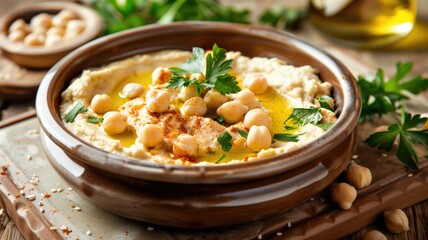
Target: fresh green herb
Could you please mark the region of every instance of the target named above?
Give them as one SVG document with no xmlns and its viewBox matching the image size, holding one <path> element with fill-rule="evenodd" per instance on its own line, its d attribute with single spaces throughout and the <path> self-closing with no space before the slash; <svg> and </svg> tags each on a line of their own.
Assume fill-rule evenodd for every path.
<svg viewBox="0 0 428 240">
<path fill-rule="evenodd" d="M 220 116 L 218 116 L 214 118 L 214 121 L 218 122 L 220 124 L 224 123 L 224 119 Z"/>
<path fill-rule="evenodd" d="M 291 134 L 274 134 L 273 139 L 280 141 L 291 142 L 297 142 L 299 141 L 298 137 L 301 135 Z"/>
<path fill-rule="evenodd" d="M 87 112 L 87 108 L 80 102 L 77 102 L 74 106 L 63 118 L 67 123 L 73 122 L 77 115 L 81 113 Z"/>
<path fill-rule="evenodd" d="M 322 119 L 322 115 L 319 108 L 313 107 L 309 107 L 311 108 L 294 108 L 292 112 L 289 117 L 285 120 L 284 125 L 285 129 L 288 130 L 296 129 L 297 127 L 295 126 L 303 126 L 307 124 L 311 124 L 315 125 L 319 123 Z"/>
<path fill-rule="evenodd" d="M 220 158 L 215 162 L 215 164 L 219 164 L 227 155 L 226 154 L 222 154 Z"/>
<path fill-rule="evenodd" d="M 176 68 L 170 68 L 172 76 L 168 85 L 167 88 L 173 88 L 186 87 L 191 85 L 195 85 L 199 96 L 204 89 L 208 88 L 216 90 L 223 95 L 231 93 L 235 93 L 241 91 L 235 77 L 228 74 L 231 71 L 233 60 L 226 60 L 226 50 L 217 46 L 217 44 L 214 44 L 212 53 L 209 53 L 206 58 L 206 69 L 205 74 L 203 74 L 204 66 L 203 67 L 204 53 L 204 49 L 194 47 L 192 51 L 193 56 L 185 63 Z M 202 74 L 204 78 L 201 83 L 198 79 L 192 79 L 188 76 L 193 73 L 198 73 Z"/>
<path fill-rule="evenodd" d="M 300 22 L 307 17 L 307 9 L 290 9 L 276 6 L 266 11 L 262 14 L 260 18 L 260 22 L 268 24 L 273 27 L 285 29 L 290 30 L 294 30 L 298 28 Z"/>
<path fill-rule="evenodd" d="M 409 169 L 419 169 L 419 161 L 418 156 L 412 144 L 415 144 L 428 146 L 428 129 L 422 130 L 418 130 L 416 129 L 424 124 L 427 120 L 427 118 L 421 118 L 419 114 L 413 116 L 409 113 L 405 112 L 402 116 L 401 122 L 396 123 L 389 126 L 387 131 L 374 133 L 367 139 L 364 141 L 372 147 L 376 147 L 382 150 L 390 151 L 397 136 L 399 136 L 399 140 L 398 147 L 396 155 L 400 161 L 404 163 Z"/>
<path fill-rule="evenodd" d="M 321 128 L 325 131 L 329 130 L 335 123 L 333 122 L 329 122 L 327 123 L 323 123 L 316 125 Z"/>
<path fill-rule="evenodd" d="M 99 123 L 103 122 L 103 120 L 105 119 L 92 116 L 89 116 L 87 120 L 87 122 L 92 123 Z"/>
<path fill-rule="evenodd" d="M 324 108 L 333 112 L 334 112 L 334 108 L 331 107 L 328 102 L 332 100 L 332 99 L 334 99 L 329 96 L 323 96 L 315 99 L 318 100 L 320 104 L 321 108 Z"/>
<path fill-rule="evenodd" d="M 217 140 L 221 146 L 223 151 L 226 152 L 230 151 L 231 147 L 232 149 L 232 143 L 231 145 L 232 136 L 227 132 L 225 132 L 217 138 Z"/>
<path fill-rule="evenodd" d="M 169 23 L 175 21 L 195 20 L 202 21 L 221 21 L 226 22 L 249 23 L 249 10 L 239 10 L 229 6 L 221 5 L 217 0 L 106 0 L 91 0 L 92 4 L 94 8 L 100 15 L 103 19 L 105 23 L 105 34 L 108 34 L 139 26 L 154 23 Z"/>
<path fill-rule="evenodd" d="M 427 89 L 428 89 L 428 78 L 423 78 L 419 76 L 414 77 L 409 80 L 404 80 L 404 77 L 409 74 L 413 66 L 411 62 L 401 63 L 400 62 L 396 64 L 396 73 L 387 83 L 384 79 L 384 73 L 382 69 L 379 69 L 374 77 L 370 77 L 358 76 L 358 85 L 362 100 L 362 111 L 360 117 L 360 122 L 373 120 L 376 117 L 380 117 L 385 114 L 395 112 L 398 107 L 401 100 L 409 99 L 407 93 L 417 94 Z"/>
<path fill-rule="evenodd" d="M 246 139 L 247 139 L 248 135 L 248 132 L 245 131 L 238 128 L 237 127 L 237 132 L 238 132 L 240 136 Z"/>
</svg>

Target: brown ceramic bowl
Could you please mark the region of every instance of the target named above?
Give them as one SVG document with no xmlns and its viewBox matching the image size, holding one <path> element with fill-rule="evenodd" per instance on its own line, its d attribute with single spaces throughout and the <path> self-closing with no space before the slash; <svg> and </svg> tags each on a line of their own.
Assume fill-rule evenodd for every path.
<svg viewBox="0 0 428 240">
<path fill-rule="evenodd" d="M 191 228 L 203 228 L 251 221 L 283 211 L 309 198 L 331 184 L 348 164 L 355 146 L 356 127 L 361 107 L 357 86 L 351 73 L 338 61 L 328 54 L 284 32 L 262 27 L 234 24 L 189 22 L 166 25 L 155 25 L 135 29 L 98 39 L 76 50 L 63 59 L 49 71 L 43 80 L 37 95 L 36 106 L 38 117 L 44 133 L 43 140 L 48 158 L 54 167 L 80 194 L 99 206 L 117 214 L 131 218 L 163 225 Z M 65 89 L 72 79 L 80 74 L 85 69 L 102 65 L 137 54 L 167 49 L 183 49 L 190 50 L 194 45 L 208 49 L 215 43 L 228 50 L 240 51 L 247 56 L 279 57 L 296 66 L 310 65 L 318 69 L 320 78 L 333 84 L 333 93 L 337 106 L 338 121 L 329 131 L 311 143 L 292 152 L 247 163 L 212 166 L 175 166 L 152 163 L 108 153 L 80 140 L 63 126 L 59 113 L 60 93 Z"/>
<path fill-rule="evenodd" d="M 21 66 L 36 69 L 46 69 L 51 67 L 63 57 L 74 49 L 91 40 L 98 36 L 101 32 L 103 28 L 103 24 L 101 19 L 95 11 L 87 7 L 77 4 L 69 2 L 45 2 L 43 3 L 39 3 L 29 4 L 13 10 L 9 12 L 0 18 L 0 47 L 3 51 L 2 54 Z M 65 9 L 69 9 L 77 13 L 80 19 L 84 20 L 86 24 L 85 30 L 78 36 L 69 41 L 50 47 L 30 47 L 20 43 L 14 43 L 7 38 L 9 26 L 17 19 L 22 18 L 28 23 L 32 17 L 40 13 L 56 14 Z"/>
</svg>

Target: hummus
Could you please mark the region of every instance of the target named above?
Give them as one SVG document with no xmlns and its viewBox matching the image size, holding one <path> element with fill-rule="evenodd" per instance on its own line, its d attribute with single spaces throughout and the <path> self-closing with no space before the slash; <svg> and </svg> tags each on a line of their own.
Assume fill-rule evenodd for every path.
<svg viewBox="0 0 428 240">
<path fill-rule="evenodd" d="M 238 52 L 227 52 L 227 59 L 233 59 L 231 75 L 235 77 L 242 91 L 248 87 L 247 94 L 254 96 L 253 107 L 238 99 L 240 93 L 216 95 L 220 102 L 209 102 L 208 89 L 203 90 L 199 96 L 193 87 L 167 88 L 171 75 L 169 68 L 178 66 L 192 57 L 192 52 L 171 50 L 136 56 L 109 64 L 100 68 L 84 70 L 61 95 L 60 113 L 63 118 L 75 108 L 77 103 L 81 103 L 86 110 L 76 115 L 72 121 L 64 121 L 65 126 L 78 137 L 91 144 L 108 152 L 157 163 L 181 165 L 195 165 L 241 163 L 287 152 L 313 141 L 326 131 L 320 124 L 309 123 L 292 128 L 285 129 L 283 125 L 295 108 L 318 108 L 322 118 L 319 123 L 332 123 L 336 121 L 335 114 L 330 110 L 320 107 L 319 97 L 331 95 L 331 83 L 320 81 L 315 69 L 310 66 L 294 67 L 277 58 L 247 57 Z M 249 124 L 245 122 L 247 114 L 256 108 L 269 122 L 265 124 L 269 131 L 250 130 Z M 279 141 L 272 138 L 275 134 L 289 134 L 297 136 L 298 141 Z M 267 83 L 267 87 L 258 87 L 253 89 L 245 83 L 251 79 L 257 82 L 260 78 Z M 232 137 L 227 140 L 230 149 L 225 149 L 219 137 L 226 133 Z M 244 114 L 236 121 L 222 122 L 240 111 Z M 97 105 L 94 99 L 101 99 L 101 95 L 109 100 L 107 105 Z M 258 145 L 250 148 L 250 134 L 258 141 Z M 160 104 L 166 102 L 166 109 L 160 110 Z M 117 124 L 125 124 L 125 129 L 117 128 Z M 110 112 L 120 113 L 120 119 Z M 88 118 L 101 120 L 89 122 Z M 234 103 L 239 108 L 231 109 Z M 103 109 L 108 105 L 107 114 Z M 138 87 L 132 89 L 131 83 Z M 196 73 L 195 80 L 199 77 Z M 332 108 L 334 103 L 330 101 Z"/>
</svg>

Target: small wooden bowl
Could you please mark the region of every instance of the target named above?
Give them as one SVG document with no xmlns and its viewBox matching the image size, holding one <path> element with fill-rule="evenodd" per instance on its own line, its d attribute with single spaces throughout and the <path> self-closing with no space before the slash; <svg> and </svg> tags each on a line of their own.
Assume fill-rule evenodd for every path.
<svg viewBox="0 0 428 240">
<path fill-rule="evenodd" d="M 0 18 L 0 47 L 3 51 L 2 54 L 19 65 L 25 67 L 37 69 L 46 69 L 51 67 L 71 51 L 98 36 L 101 32 L 103 28 L 103 22 L 97 13 L 91 9 L 87 7 L 73 3 L 67 2 L 45 2 L 26 5 L 11 11 Z M 79 18 L 85 21 L 86 25 L 85 29 L 80 35 L 69 41 L 54 46 L 44 47 L 46 46 L 34 47 L 30 47 L 20 43 L 14 43 L 7 38 L 9 26 L 16 20 L 20 18 L 24 19 L 27 23 L 34 16 L 40 13 L 56 14 L 65 9 L 68 9 L 73 11 L 78 14 Z"/>
</svg>

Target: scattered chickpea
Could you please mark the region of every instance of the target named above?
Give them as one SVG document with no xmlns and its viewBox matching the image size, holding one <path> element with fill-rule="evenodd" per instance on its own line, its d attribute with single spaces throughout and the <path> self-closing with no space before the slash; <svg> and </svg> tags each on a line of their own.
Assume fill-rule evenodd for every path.
<svg viewBox="0 0 428 240">
<path fill-rule="evenodd" d="M 23 31 L 19 30 L 17 30 L 10 32 L 10 34 L 8 35 L 8 39 L 12 41 L 13 42 L 22 42 L 25 38 L 27 34 Z"/>
<path fill-rule="evenodd" d="M 171 73 L 168 68 L 164 67 L 158 67 L 153 71 L 152 76 L 152 84 L 156 85 L 163 84 L 169 82 L 169 81 L 171 77 Z"/>
<path fill-rule="evenodd" d="M 158 113 L 162 113 L 167 111 L 169 110 L 170 100 L 170 95 L 167 91 L 161 90 L 151 90 L 147 92 L 146 99 L 146 103 L 147 107 L 150 112 Z"/>
<path fill-rule="evenodd" d="M 198 96 L 197 92 L 196 87 L 195 85 L 191 85 L 187 87 L 181 87 L 178 95 L 179 96 L 177 97 L 183 101 L 185 101 L 191 98 L 196 97 Z"/>
<path fill-rule="evenodd" d="M 270 147 L 272 141 L 272 137 L 270 132 L 268 128 L 265 126 L 259 126 L 253 125 L 250 129 L 247 138 L 246 143 L 247 147 L 254 151 L 259 151 L 263 149 L 266 149 Z"/>
<path fill-rule="evenodd" d="M 217 91 L 213 89 L 211 89 L 205 94 L 204 99 L 209 109 L 216 109 L 226 102 L 227 102 L 228 99 L 227 96 L 223 95 Z"/>
<path fill-rule="evenodd" d="M 244 87 L 248 88 L 251 91 L 256 94 L 260 94 L 264 93 L 267 89 L 268 87 L 268 83 L 266 78 L 264 75 L 257 73 L 253 74 L 248 74 L 245 78 L 243 82 Z"/>
<path fill-rule="evenodd" d="M 388 230 L 394 233 L 398 233 L 406 231 L 410 230 L 409 229 L 409 222 L 407 217 L 405 213 L 400 209 L 392 209 L 394 210 L 386 211 L 384 212 L 384 216 L 385 226 Z"/>
<path fill-rule="evenodd" d="M 249 129 L 253 126 L 263 126 L 270 127 L 272 121 L 268 114 L 269 113 L 267 113 L 261 109 L 257 108 L 258 109 L 253 109 L 247 112 L 247 113 L 245 116 L 243 123 L 245 127 Z"/>
<path fill-rule="evenodd" d="M 256 108 L 260 106 L 259 102 L 258 102 L 254 93 L 247 89 L 243 89 L 238 93 L 236 95 L 235 100 L 240 102 L 244 105 L 248 107 L 249 110 Z"/>
<path fill-rule="evenodd" d="M 98 114 L 103 114 L 113 109 L 114 103 L 111 97 L 105 94 L 96 94 L 92 99 L 90 105 L 93 111 Z"/>
<path fill-rule="evenodd" d="M 111 135 L 120 134 L 126 132 L 128 129 L 127 116 L 123 114 L 116 112 L 107 112 L 104 116 L 104 121 L 103 119 L 102 125 L 106 133 L 110 134 Z"/>
<path fill-rule="evenodd" d="M 26 36 L 24 40 L 24 44 L 28 46 L 40 46 L 44 45 L 45 41 L 45 37 L 43 35 L 32 33 L 30 33 L 30 34 Z"/>
<path fill-rule="evenodd" d="M 355 188 L 352 186 L 346 183 L 341 183 L 337 184 L 334 184 L 331 189 L 330 195 L 332 200 L 337 204 L 338 204 L 340 208 L 346 210 L 350 208 L 355 200 L 357 196 L 357 192 Z"/>
<path fill-rule="evenodd" d="M 387 240 L 387 237 L 381 232 L 376 230 L 372 230 L 368 232 L 363 236 L 363 240 Z"/>
<path fill-rule="evenodd" d="M 127 83 L 123 88 L 120 94 L 121 97 L 131 99 L 138 97 L 142 95 L 144 91 L 144 87 L 140 84 L 136 83 Z"/>
<path fill-rule="evenodd" d="M 356 164 L 353 160 L 348 167 L 347 171 L 346 172 L 346 176 L 347 182 L 353 186 L 357 189 L 360 189 L 366 187 L 371 183 L 372 179 L 372 175 L 370 169 L 363 166 Z"/>
<path fill-rule="evenodd" d="M 323 117 L 321 121 L 321 123 L 328 123 L 335 122 L 337 121 L 337 117 L 336 117 L 335 113 L 327 109 L 321 108 L 320 110 L 320 114 L 321 113 Z"/>
<path fill-rule="evenodd" d="M 190 116 L 201 116 L 207 113 L 207 105 L 204 100 L 200 97 L 194 97 L 184 102 L 184 103 L 180 110 L 183 115 Z"/>
<path fill-rule="evenodd" d="M 231 101 L 223 104 L 218 108 L 216 112 L 220 116 L 228 123 L 235 123 L 242 119 L 242 118 L 249 108 L 238 101 Z"/>
<path fill-rule="evenodd" d="M 176 140 L 173 144 L 173 154 L 178 157 L 187 156 L 196 156 L 198 151 L 198 145 L 196 140 L 193 136 L 186 134 L 182 134 L 178 136 Z"/>
<path fill-rule="evenodd" d="M 30 26 L 33 28 L 40 27 L 46 28 L 47 29 L 51 27 L 52 23 L 52 16 L 48 14 L 44 13 L 40 13 L 32 18 L 30 22 Z"/>
<path fill-rule="evenodd" d="M 147 124 L 140 129 L 138 133 L 138 141 L 140 142 L 147 147 L 151 148 L 163 142 L 164 137 L 163 130 L 160 126 L 153 124 Z"/>
</svg>

